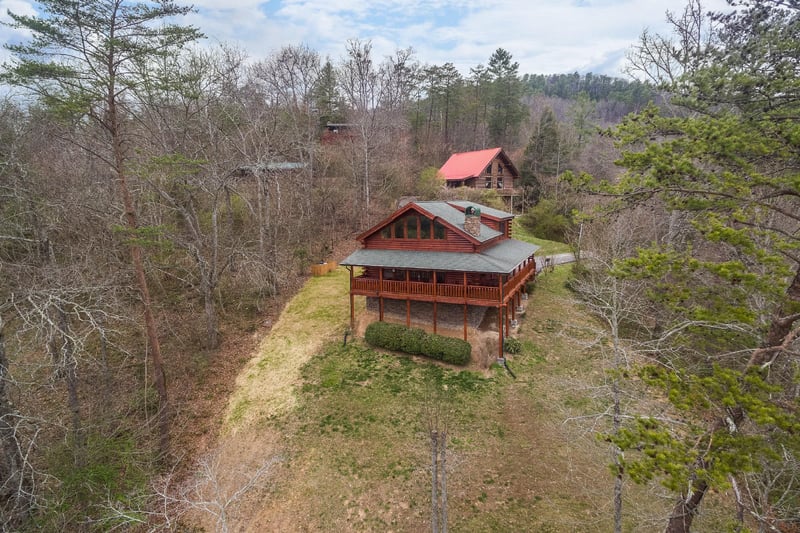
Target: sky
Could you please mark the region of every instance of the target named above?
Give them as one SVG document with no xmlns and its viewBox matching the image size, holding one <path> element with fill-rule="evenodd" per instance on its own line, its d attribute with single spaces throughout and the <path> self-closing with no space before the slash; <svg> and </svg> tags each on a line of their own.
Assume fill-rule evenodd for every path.
<svg viewBox="0 0 800 533">
<path fill-rule="evenodd" d="M 223 43 L 241 48 L 254 60 L 264 58 L 286 45 L 305 45 L 336 63 L 343 57 L 348 38 L 371 42 L 376 59 L 384 59 L 400 49 L 411 48 L 420 64 L 440 65 L 450 61 L 464 75 L 479 64 L 486 65 L 493 52 L 499 48 L 507 50 L 519 64 L 519 74 L 592 73 L 624 77 L 625 54 L 636 42 L 644 29 L 656 33 L 668 34 L 665 12 L 681 13 L 688 0 L 285 0 L 197 0 L 192 3 L 197 11 L 183 19 L 183 23 L 194 25 L 207 36 L 204 47 Z M 0 0 L 0 20 L 7 20 L 7 10 L 22 14 L 35 14 L 35 3 L 25 0 Z M 22 37 L 11 28 L 0 25 L 0 38 L 5 43 Z M 704 9 L 724 9 L 725 0 L 703 0 Z M 7 52 L 3 49 L 0 59 L 7 59 Z M 182 6 L 190 3 L 176 0 Z"/>
</svg>

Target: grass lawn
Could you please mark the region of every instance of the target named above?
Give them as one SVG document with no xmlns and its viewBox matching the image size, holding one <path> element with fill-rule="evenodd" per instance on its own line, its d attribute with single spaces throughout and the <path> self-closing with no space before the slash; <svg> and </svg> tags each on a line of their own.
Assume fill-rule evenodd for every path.
<svg viewBox="0 0 800 533">
<path fill-rule="evenodd" d="M 349 316 L 346 269 L 311 280 L 292 301 L 240 379 L 240 388 L 230 401 L 226 436 L 221 440 L 222 472 L 235 472 L 242 464 L 255 464 L 274 454 L 282 459 L 261 488 L 249 492 L 230 512 L 231 529 L 247 531 L 376 531 L 417 532 L 430 530 L 430 451 L 429 424 L 435 411 L 448 432 L 447 479 L 449 529 L 453 532 L 534 531 L 538 532 L 613 531 L 612 478 L 608 469 L 612 451 L 597 435 L 609 429 L 606 342 L 603 330 L 575 301 L 565 286 L 570 267 L 564 266 L 539 277 L 518 334 L 524 350 L 508 360 L 516 379 L 499 366 L 478 373 L 439 365 L 423 359 L 376 351 L 357 339 L 342 343 Z M 658 486 L 640 487 L 627 483 L 624 490 L 625 532 L 645 532 L 661 530 L 672 499 Z M 720 530 L 721 521 L 710 512 L 697 524 L 697 532 Z M 228 494 L 237 488 L 228 482 Z"/>
<path fill-rule="evenodd" d="M 536 253 L 537 257 L 542 257 L 564 253 L 568 253 L 573 251 L 569 245 L 564 243 L 553 241 L 544 240 L 536 237 L 520 224 L 516 223 L 513 227 L 512 237 L 519 240 L 532 243 L 541 247 Z"/>
</svg>

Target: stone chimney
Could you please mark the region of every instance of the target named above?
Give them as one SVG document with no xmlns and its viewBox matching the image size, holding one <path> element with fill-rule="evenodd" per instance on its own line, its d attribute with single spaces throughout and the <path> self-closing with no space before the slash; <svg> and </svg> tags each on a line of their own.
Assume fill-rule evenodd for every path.
<svg viewBox="0 0 800 533">
<path fill-rule="evenodd" d="M 480 237 L 481 227 L 481 210 L 473 206 L 468 206 L 465 211 L 465 215 L 464 228 L 467 233 L 475 237 Z"/>
</svg>

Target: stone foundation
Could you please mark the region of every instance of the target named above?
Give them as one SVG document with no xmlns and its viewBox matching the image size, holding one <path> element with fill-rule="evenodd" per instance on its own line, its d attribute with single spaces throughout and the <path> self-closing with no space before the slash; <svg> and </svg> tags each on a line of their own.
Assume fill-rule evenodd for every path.
<svg viewBox="0 0 800 533">
<path fill-rule="evenodd" d="M 437 303 L 437 327 L 456 330 L 463 329 L 464 317 L 464 305 Z M 412 325 L 433 327 L 433 304 L 429 302 L 410 301 L 410 317 Z M 406 300 L 384 299 L 384 315 L 390 317 L 396 321 L 405 321 L 407 309 Z M 494 308 L 479 306 L 467 306 L 467 328 L 478 329 L 483 321 L 487 311 Z M 367 309 L 375 313 L 379 313 L 379 300 L 375 297 L 368 297 L 366 303 Z"/>
</svg>

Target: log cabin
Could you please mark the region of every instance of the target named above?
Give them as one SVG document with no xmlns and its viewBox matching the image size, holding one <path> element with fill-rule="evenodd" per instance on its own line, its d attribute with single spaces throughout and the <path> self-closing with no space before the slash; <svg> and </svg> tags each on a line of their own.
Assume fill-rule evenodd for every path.
<svg viewBox="0 0 800 533">
<path fill-rule="evenodd" d="M 368 308 L 376 309 L 380 321 L 384 321 L 386 309 L 404 310 L 406 326 L 411 326 L 412 321 L 429 325 L 436 334 L 441 317 L 446 316 L 452 325 L 454 315 L 463 323 L 463 338 L 468 341 L 468 327 L 478 328 L 491 308 L 495 311 L 498 334 L 498 359 L 503 357 L 504 334 L 508 332 L 522 303 L 527 282 L 535 278 L 536 272 L 534 254 L 538 246 L 512 238 L 513 214 L 465 201 L 419 201 L 409 203 L 357 237 L 361 247 L 341 262 L 350 272 L 350 302 L 351 328 L 355 322 L 355 296 L 366 296 Z"/>
<path fill-rule="evenodd" d="M 519 194 L 520 174 L 508 156 L 502 148 L 492 148 L 483 150 L 452 154 L 439 171 L 443 177 L 448 188 L 464 187 L 493 190 L 503 197 L 515 196 Z"/>
</svg>

